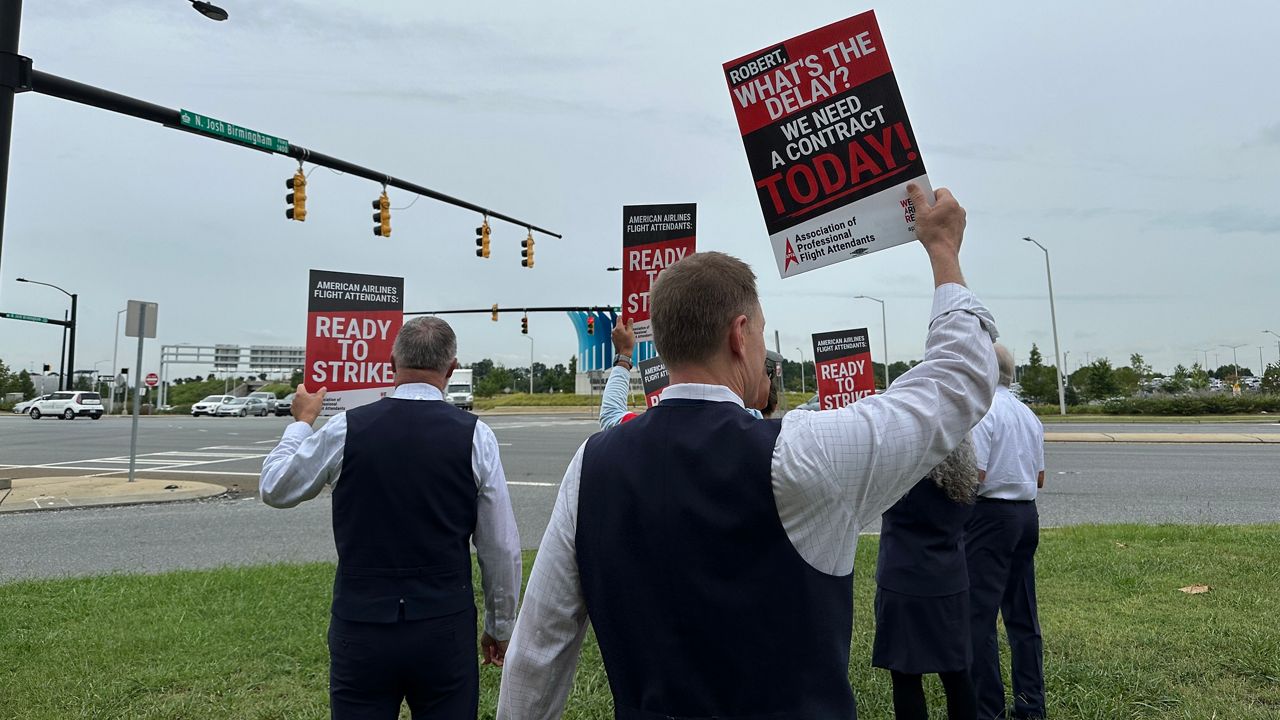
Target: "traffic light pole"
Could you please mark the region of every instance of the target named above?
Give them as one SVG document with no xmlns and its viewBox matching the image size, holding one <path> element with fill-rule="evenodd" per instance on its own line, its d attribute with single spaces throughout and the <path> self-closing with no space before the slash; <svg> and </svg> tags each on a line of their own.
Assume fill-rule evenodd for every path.
<svg viewBox="0 0 1280 720">
<path fill-rule="evenodd" d="M 0 0 L 0 96 L 0 257 L 2 257 L 4 218 L 7 193 L 7 183 L 12 131 L 14 93 L 25 85 L 24 68 L 30 67 L 17 55 L 21 13 L 21 0 Z"/>
<path fill-rule="evenodd" d="M 154 122 L 175 130 L 186 132 L 201 138 L 221 141 L 237 147 L 248 148 L 270 154 L 284 154 L 297 160 L 325 167 L 486 215 L 556 238 L 562 235 L 493 210 L 369 168 L 292 143 L 288 143 L 288 150 L 284 153 L 244 144 L 225 138 L 208 134 L 182 124 L 180 110 L 166 107 L 37 70 L 31 70 L 31 90 L 38 93 Z"/>
<path fill-rule="evenodd" d="M 514 307 L 502 308 L 495 305 L 490 308 L 407 312 L 403 313 L 406 317 L 424 315 L 489 313 L 512 312 L 520 313 L 545 312 L 620 312 L 621 308 L 614 306 L 566 306 L 544 307 Z"/>
<path fill-rule="evenodd" d="M 71 296 L 71 305 L 69 327 L 69 338 L 67 355 L 68 375 L 66 390 L 74 390 L 75 361 L 77 314 L 78 295 L 73 293 Z"/>
</svg>

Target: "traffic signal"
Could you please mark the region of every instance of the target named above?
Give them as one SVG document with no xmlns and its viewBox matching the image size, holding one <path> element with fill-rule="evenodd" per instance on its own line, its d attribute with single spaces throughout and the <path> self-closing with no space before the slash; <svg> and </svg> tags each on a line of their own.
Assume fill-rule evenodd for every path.
<svg viewBox="0 0 1280 720">
<path fill-rule="evenodd" d="M 528 318 L 526 314 L 522 319 L 522 334 L 528 334 Z"/>
<path fill-rule="evenodd" d="M 594 335 L 594 317 L 589 316 L 586 321 L 586 327 L 588 335 Z"/>
<path fill-rule="evenodd" d="M 481 226 L 477 227 L 475 231 L 477 248 L 476 253 L 477 257 L 487 258 L 490 257 L 490 228 L 486 217 Z"/>
<path fill-rule="evenodd" d="M 534 240 L 530 229 L 527 239 L 522 241 L 522 266 L 528 268 L 534 268 Z"/>
<path fill-rule="evenodd" d="M 391 233 L 391 218 L 389 197 L 384 190 L 378 199 L 372 202 L 373 209 L 378 210 L 372 216 L 373 220 L 376 224 L 372 231 L 375 236 L 390 237 Z"/>
<path fill-rule="evenodd" d="M 493 322 L 498 322 L 499 313 L 498 304 L 492 304 L 491 313 L 491 318 Z"/>
<path fill-rule="evenodd" d="M 51 372 L 51 365 L 49 364 L 44 364 L 43 367 L 43 373 L 47 373 Z"/>
<path fill-rule="evenodd" d="M 289 206 L 285 212 L 287 220 L 306 221 L 306 177 L 300 168 L 291 179 L 286 180 L 286 186 L 291 192 L 286 195 L 286 202 Z"/>
</svg>

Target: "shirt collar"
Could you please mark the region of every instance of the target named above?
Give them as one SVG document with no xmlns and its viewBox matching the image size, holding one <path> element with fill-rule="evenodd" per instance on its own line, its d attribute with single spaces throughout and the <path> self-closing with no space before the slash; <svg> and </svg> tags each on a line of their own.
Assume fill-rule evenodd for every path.
<svg viewBox="0 0 1280 720">
<path fill-rule="evenodd" d="M 423 400 L 443 400 L 443 395 L 440 389 L 432 385 L 425 383 L 406 383 L 396 387 L 391 397 L 400 399 Z"/>
<path fill-rule="evenodd" d="M 662 392 L 660 398 L 664 401 L 670 399 L 693 400 L 720 402 L 731 402 L 739 406 L 744 407 L 742 399 L 726 386 L 718 385 L 691 383 L 684 383 L 667 386 Z"/>
</svg>

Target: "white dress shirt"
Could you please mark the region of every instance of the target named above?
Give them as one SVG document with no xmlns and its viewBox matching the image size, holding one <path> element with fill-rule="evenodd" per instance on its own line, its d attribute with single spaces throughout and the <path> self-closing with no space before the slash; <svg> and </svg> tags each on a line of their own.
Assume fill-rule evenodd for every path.
<svg viewBox="0 0 1280 720">
<path fill-rule="evenodd" d="M 1025 501 L 1036 499 L 1039 473 L 1045 469 L 1044 452 L 1044 432 L 1042 423 L 1028 407 L 1014 396 L 1008 388 L 999 385 L 989 411 L 974 429 L 972 436 L 978 468 L 985 473 L 985 478 L 979 489 L 979 496 L 996 499 Z"/>
<path fill-rule="evenodd" d="M 484 631 L 499 641 L 508 640 L 512 634 L 519 598 L 522 568 L 519 538 L 495 435 L 484 422 L 477 420 L 473 436 L 471 464 L 478 490 L 476 527 L 472 538 L 481 572 L 485 606 Z M 294 422 L 287 427 L 281 441 L 265 459 L 260 480 L 260 495 L 263 502 L 274 507 L 287 508 L 316 497 L 326 484 L 336 485 L 341 476 L 347 427 L 345 414 L 337 414 L 316 432 L 308 423 Z M 393 398 L 429 401 L 443 401 L 439 388 L 423 383 L 410 383 L 396 386 Z"/>
<path fill-rule="evenodd" d="M 822 572 L 839 576 L 852 572 L 859 530 L 879 517 L 955 447 L 989 408 L 997 377 L 993 343 L 997 333 L 990 314 L 966 287 L 949 283 L 936 290 L 924 361 L 896 380 L 888 391 L 837 410 L 791 412 L 784 416 L 771 461 L 772 486 L 779 516 L 791 542 L 806 562 Z M 525 720 L 559 717 L 569 692 L 588 618 L 580 583 L 575 544 L 579 485 L 584 445 L 576 452 L 564 478 L 526 590 L 526 597 L 506 660 L 499 699 L 498 718 Z M 661 399 L 701 399 L 743 404 L 727 386 L 680 384 L 667 387 Z"/>
</svg>

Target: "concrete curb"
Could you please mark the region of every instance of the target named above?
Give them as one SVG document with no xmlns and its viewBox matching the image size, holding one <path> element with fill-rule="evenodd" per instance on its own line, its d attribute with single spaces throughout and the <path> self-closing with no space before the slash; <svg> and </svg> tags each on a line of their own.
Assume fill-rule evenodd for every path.
<svg viewBox="0 0 1280 720">
<path fill-rule="evenodd" d="M 115 477 L 71 476 L 62 477 L 19 478 L 11 480 L 12 488 L 0 494 L 0 513 L 54 510 L 82 507 L 145 504 L 197 500 L 225 494 L 228 490 L 222 485 L 183 480 L 140 478 L 129 484 L 125 478 Z"/>
<path fill-rule="evenodd" d="M 1114 443 L 1233 444 L 1280 444 L 1280 433 L 1245 434 L 1241 433 L 1149 433 L 1045 432 L 1045 442 Z"/>
</svg>

